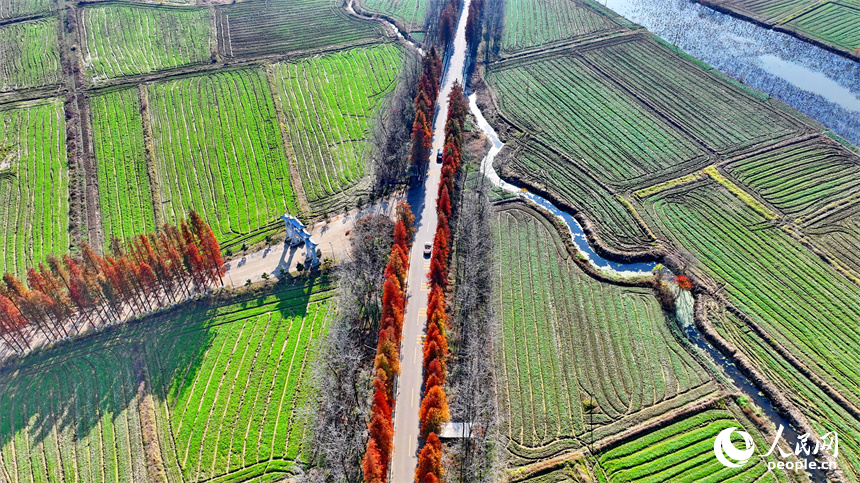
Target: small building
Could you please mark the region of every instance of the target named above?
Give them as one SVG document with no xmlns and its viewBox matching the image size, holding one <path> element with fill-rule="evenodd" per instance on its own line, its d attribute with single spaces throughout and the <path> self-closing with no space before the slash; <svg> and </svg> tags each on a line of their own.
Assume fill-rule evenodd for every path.
<svg viewBox="0 0 860 483">
<path fill-rule="evenodd" d="M 472 423 L 456 422 L 449 422 L 447 423 L 443 423 L 440 431 L 439 438 L 443 440 L 448 439 L 448 440 L 455 439 L 472 438 L 477 437 L 480 427 Z"/>
</svg>

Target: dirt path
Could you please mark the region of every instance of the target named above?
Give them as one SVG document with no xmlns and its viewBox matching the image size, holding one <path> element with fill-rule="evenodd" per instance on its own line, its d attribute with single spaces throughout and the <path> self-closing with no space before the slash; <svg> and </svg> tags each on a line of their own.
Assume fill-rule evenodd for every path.
<svg viewBox="0 0 860 483">
<path fill-rule="evenodd" d="M 263 280 L 263 274 L 277 277 L 282 269 L 288 272 L 295 272 L 298 263 L 304 263 L 306 250 L 304 246 L 292 247 L 281 242 L 244 256 L 236 256 L 227 263 L 227 273 L 224 278 L 224 282 L 227 287 L 236 287 L 245 285 L 249 279 L 252 283 Z M 313 241 L 318 243 L 318 248 L 322 253 L 321 259 L 331 258 L 335 263 L 350 257 L 349 248 L 350 244 L 349 233 L 354 227 L 356 221 L 369 214 L 383 214 L 394 217 L 394 200 L 397 196 L 393 196 L 380 202 L 360 210 L 354 209 L 345 214 L 335 216 L 326 221 L 319 222 L 312 226 L 306 227 Z"/>
</svg>

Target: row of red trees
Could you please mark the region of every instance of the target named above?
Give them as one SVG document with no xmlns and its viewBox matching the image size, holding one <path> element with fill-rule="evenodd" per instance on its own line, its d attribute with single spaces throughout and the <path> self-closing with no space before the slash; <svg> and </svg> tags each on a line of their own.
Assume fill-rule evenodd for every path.
<svg viewBox="0 0 860 483">
<path fill-rule="evenodd" d="M 393 452 L 393 411 L 395 402 L 393 390 L 394 377 L 400 373 L 399 356 L 405 307 L 405 288 L 409 262 L 408 256 L 414 234 L 414 217 L 407 202 L 400 202 L 397 208 L 397 219 L 394 231 L 394 241 L 389 260 L 384 272 L 385 280 L 383 287 L 382 306 L 382 314 L 378 339 L 377 352 L 374 362 L 373 400 L 368 428 L 369 437 L 363 463 L 364 482 L 369 483 L 383 483 L 387 480 L 388 470 Z"/>
<path fill-rule="evenodd" d="M 442 447 L 438 435 L 442 424 L 450 419 L 447 398 L 444 388 L 447 375 L 446 361 L 448 356 L 448 345 L 446 333 L 449 326 L 445 296 L 448 280 L 448 265 L 450 258 L 450 248 L 453 241 L 450 226 L 455 180 L 460 168 L 461 160 L 462 137 L 468 106 L 461 86 L 455 83 L 449 96 L 449 109 L 445 129 L 445 145 L 443 151 L 443 163 L 437 198 L 438 223 L 431 258 L 429 277 L 430 292 L 428 299 L 426 334 L 423 351 L 424 391 L 419 411 L 421 433 L 426 439 L 419 453 L 416 481 L 420 483 L 436 483 L 442 480 Z"/>
<path fill-rule="evenodd" d="M 423 59 L 422 73 L 418 85 L 418 91 L 414 100 L 416 109 L 415 117 L 412 130 L 412 144 L 410 160 L 413 165 L 423 169 L 429 161 L 429 151 L 431 147 L 432 133 L 432 122 L 439 90 L 439 84 L 442 71 L 442 63 L 435 47 L 431 47 L 430 51 Z"/>
<path fill-rule="evenodd" d="M 102 256 L 86 243 L 82 244 L 81 256 L 47 257 L 46 262 L 28 270 L 25 283 L 12 274 L 4 273 L 0 289 L 0 336 L 12 350 L 22 353 L 31 348 L 30 342 L 37 331 L 48 341 L 65 338 L 84 329 L 86 325 L 97 327 L 156 309 L 189 297 L 221 282 L 225 269 L 218 242 L 210 226 L 196 212 L 190 212 L 188 221 L 183 220 L 176 226 L 166 224 L 157 232 L 122 240 L 113 237 L 108 254 Z"/>
</svg>

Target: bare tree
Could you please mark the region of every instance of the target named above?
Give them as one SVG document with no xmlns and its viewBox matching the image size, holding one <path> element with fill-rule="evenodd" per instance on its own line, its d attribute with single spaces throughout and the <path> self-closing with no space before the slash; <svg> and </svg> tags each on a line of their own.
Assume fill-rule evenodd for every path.
<svg viewBox="0 0 860 483">
<path fill-rule="evenodd" d="M 448 450 L 450 456 L 447 477 L 452 482 L 498 482 L 504 464 L 497 449 L 503 447 L 498 442 L 498 419 L 495 388 L 493 354 L 494 339 L 497 329 L 492 303 L 493 243 L 491 223 L 491 208 L 483 185 L 475 191 L 464 193 L 458 217 L 456 236 L 456 268 L 452 309 L 454 361 L 450 371 L 452 420 L 470 423 L 471 433 L 449 445 Z"/>
<path fill-rule="evenodd" d="M 415 108 L 413 100 L 416 96 L 421 64 L 416 56 L 407 55 L 395 89 L 391 95 L 386 114 L 375 125 L 371 138 L 372 173 L 375 191 L 381 192 L 400 182 L 405 178 L 409 163 L 409 149 L 412 126 L 415 115 Z"/>
<path fill-rule="evenodd" d="M 317 400 L 309 415 L 313 421 L 313 451 L 308 471 L 302 476 L 302 481 L 317 483 L 357 483 L 362 481 L 361 463 L 367 441 L 367 422 L 370 406 L 372 364 L 376 349 L 375 341 L 379 328 L 379 323 L 383 274 L 393 242 L 394 223 L 388 217 L 381 215 L 370 215 L 358 221 L 351 234 L 351 258 L 339 265 L 335 274 L 338 280 L 337 314 L 319 351 L 319 361 L 312 374 Z"/>
</svg>

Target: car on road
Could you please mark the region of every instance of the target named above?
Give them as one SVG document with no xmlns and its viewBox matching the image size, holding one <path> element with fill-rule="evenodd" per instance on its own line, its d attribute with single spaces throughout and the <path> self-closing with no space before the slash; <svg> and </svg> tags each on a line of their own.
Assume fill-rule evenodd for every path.
<svg viewBox="0 0 860 483">
<path fill-rule="evenodd" d="M 431 254 L 432 249 L 432 245 L 431 242 L 425 242 L 424 247 L 424 255 L 425 257 L 429 257 Z"/>
<path fill-rule="evenodd" d="M 436 161 L 439 165 L 440 164 L 443 162 L 443 155 L 442 150 L 438 150 L 440 151 L 437 151 Z"/>
</svg>

